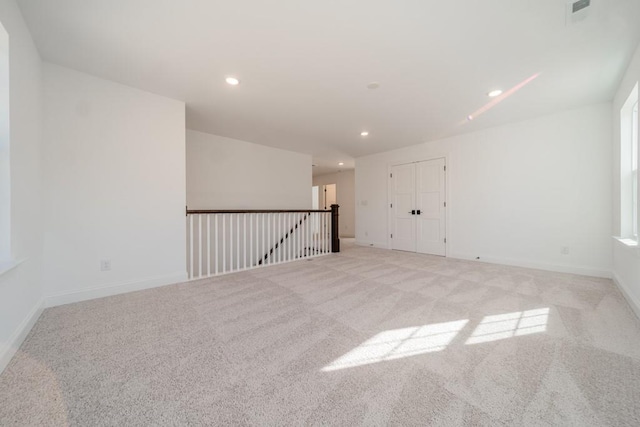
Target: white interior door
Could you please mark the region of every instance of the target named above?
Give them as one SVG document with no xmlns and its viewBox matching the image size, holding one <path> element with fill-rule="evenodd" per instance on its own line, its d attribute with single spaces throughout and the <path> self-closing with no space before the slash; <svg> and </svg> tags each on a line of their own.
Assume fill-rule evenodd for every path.
<svg viewBox="0 0 640 427">
<path fill-rule="evenodd" d="M 445 158 L 416 163 L 416 194 L 417 202 L 416 207 L 417 213 L 416 217 L 417 223 L 417 252 L 444 256 L 446 252 L 445 234 L 446 230 L 445 197 Z"/>
<path fill-rule="evenodd" d="M 391 186 L 392 190 L 391 213 L 392 222 L 391 237 L 391 249 L 445 256 L 446 252 L 446 245 L 445 234 L 446 230 L 445 167 L 445 159 L 441 158 L 422 162 L 393 166 L 391 174 Z"/>
<path fill-rule="evenodd" d="M 392 249 L 416 252 L 416 215 L 412 214 L 412 209 L 415 213 L 416 183 L 416 169 L 414 164 L 401 165 L 393 166 L 391 179 L 392 185 L 392 201 L 391 205 L 392 223 Z"/>
<path fill-rule="evenodd" d="M 323 209 L 327 210 L 330 209 L 332 204 L 336 204 L 337 196 L 336 192 L 337 194 L 336 184 L 329 184 L 324 186 L 324 205 Z"/>
</svg>

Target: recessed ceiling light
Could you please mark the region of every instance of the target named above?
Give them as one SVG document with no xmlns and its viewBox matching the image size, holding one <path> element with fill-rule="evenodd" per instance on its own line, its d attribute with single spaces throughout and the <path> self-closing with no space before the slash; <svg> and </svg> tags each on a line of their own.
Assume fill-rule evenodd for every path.
<svg viewBox="0 0 640 427">
<path fill-rule="evenodd" d="M 496 97 L 502 94 L 502 90 L 498 89 L 488 92 L 487 96 L 488 95 L 490 97 Z"/>
<path fill-rule="evenodd" d="M 380 83 L 378 82 L 372 82 L 367 85 L 368 90 L 369 89 L 376 89 L 380 87 Z"/>
<path fill-rule="evenodd" d="M 367 131 L 362 131 L 360 135 L 363 137 L 365 137 L 369 135 L 369 132 Z"/>
<path fill-rule="evenodd" d="M 239 79 L 238 79 L 234 77 L 227 77 L 225 80 L 227 84 L 232 85 L 234 86 L 239 84 L 240 83 Z"/>
<path fill-rule="evenodd" d="M 345 164 L 343 162 L 339 162 L 338 164 L 339 166 L 343 166 Z"/>
</svg>

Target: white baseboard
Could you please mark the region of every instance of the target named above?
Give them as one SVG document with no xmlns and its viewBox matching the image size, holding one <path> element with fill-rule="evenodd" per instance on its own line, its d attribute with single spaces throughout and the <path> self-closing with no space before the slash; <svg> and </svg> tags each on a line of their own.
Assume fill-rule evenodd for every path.
<svg viewBox="0 0 640 427">
<path fill-rule="evenodd" d="M 527 268 L 550 271 L 603 278 L 611 278 L 613 273 L 609 270 L 602 270 L 583 267 L 532 262 L 528 261 L 508 259 L 504 258 L 490 258 L 483 257 L 479 260 L 476 260 L 475 256 L 471 256 L 459 253 L 449 253 L 448 257 L 452 258 L 477 261 L 482 262 Z"/>
<path fill-rule="evenodd" d="M 373 242 L 365 241 L 361 241 L 355 240 L 355 244 L 359 246 L 372 247 L 380 248 L 385 249 L 389 249 L 387 243 Z"/>
<path fill-rule="evenodd" d="M 630 293 L 628 285 L 625 284 L 614 272 L 612 277 L 614 282 L 618 287 L 634 312 L 640 319 L 640 301 L 637 299 Z"/>
<path fill-rule="evenodd" d="M 20 347 L 44 310 L 44 300 L 40 299 L 34 306 L 9 338 L 7 344 L 2 348 L 0 348 L 0 374 L 4 370 Z"/>
<path fill-rule="evenodd" d="M 173 273 L 175 274 L 153 277 L 129 282 L 96 287 L 80 290 L 50 295 L 45 297 L 45 307 L 51 307 L 93 299 L 152 288 L 188 281 L 188 277 L 186 272 Z"/>
</svg>

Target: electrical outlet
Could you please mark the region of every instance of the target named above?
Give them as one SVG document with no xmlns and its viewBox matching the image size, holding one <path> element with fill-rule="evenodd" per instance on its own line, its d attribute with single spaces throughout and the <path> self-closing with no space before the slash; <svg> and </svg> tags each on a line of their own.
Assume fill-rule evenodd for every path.
<svg viewBox="0 0 640 427">
<path fill-rule="evenodd" d="M 110 271 L 111 269 L 111 261 L 107 259 L 105 259 L 100 261 L 100 271 Z"/>
<path fill-rule="evenodd" d="M 563 246 L 561 249 L 561 254 L 564 255 L 568 255 L 570 252 L 569 247 Z"/>
</svg>

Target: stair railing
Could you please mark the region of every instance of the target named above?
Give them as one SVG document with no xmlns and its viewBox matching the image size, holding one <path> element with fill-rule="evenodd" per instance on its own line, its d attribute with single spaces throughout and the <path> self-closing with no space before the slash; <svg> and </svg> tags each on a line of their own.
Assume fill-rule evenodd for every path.
<svg viewBox="0 0 640 427">
<path fill-rule="evenodd" d="M 191 210 L 187 209 L 187 266 L 189 279 L 197 279 L 265 266 L 325 255 L 340 251 L 338 233 L 338 205 L 332 205 L 331 210 Z"/>
</svg>

